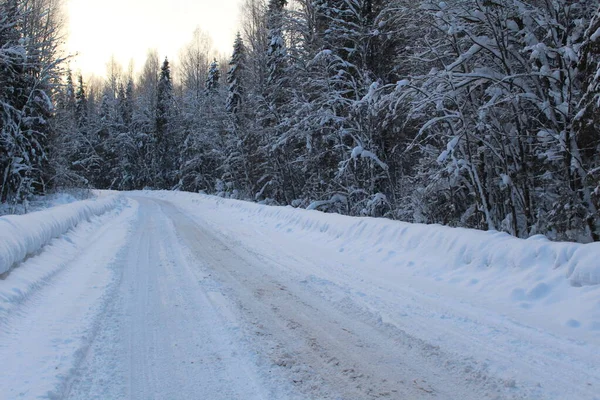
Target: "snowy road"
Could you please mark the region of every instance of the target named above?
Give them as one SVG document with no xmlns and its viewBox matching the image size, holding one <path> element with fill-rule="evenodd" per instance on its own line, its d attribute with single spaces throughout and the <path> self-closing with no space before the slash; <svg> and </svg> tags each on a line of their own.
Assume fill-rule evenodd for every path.
<svg viewBox="0 0 600 400">
<path fill-rule="evenodd" d="M 390 399 L 600 399 L 600 341 L 593 335 L 580 340 L 519 322 L 484 304 L 450 295 L 436 286 L 415 280 L 408 282 L 353 267 L 349 256 L 338 249 L 314 245 L 299 236 L 274 236 L 254 224 L 224 225 L 227 215 L 195 212 L 175 201 L 132 195 L 126 208 L 80 226 L 23 263 L 0 282 L 0 290 L 28 279 L 35 283 L 31 292 L 15 301 L 4 295 L 5 307 L 0 309 L 0 399 Z M 35 279 L 36 265 L 54 265 L 52 272 Z"/>
</svg>

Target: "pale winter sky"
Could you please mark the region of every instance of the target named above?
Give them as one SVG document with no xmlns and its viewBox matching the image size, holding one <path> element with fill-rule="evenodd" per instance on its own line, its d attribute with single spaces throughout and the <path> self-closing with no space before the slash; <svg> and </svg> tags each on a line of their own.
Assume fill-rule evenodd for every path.
<svg viewBox="0 0 600 400">
<path fill-rule="evenodd" d="M 85 74 L 105 75 L 107 62 L 113 54 L 126 70 L 130 59 L 134 60 L 136 71 L 142 68 L 148 48 L 158 48 L 160 58 L 176 59 L 180 49 L 192 39 L 192 35 L 197 26 L 210 34 L 217 52 L 229 54 L 232 50 L 233 42 L 239 23 L 239 6 L 242 0 L 68 0 L 69 20 L 69 37 L 67 45 L 70 52 L 79 54 L 71 64 L 73 71 L 81 70 Z"/>
</svg>

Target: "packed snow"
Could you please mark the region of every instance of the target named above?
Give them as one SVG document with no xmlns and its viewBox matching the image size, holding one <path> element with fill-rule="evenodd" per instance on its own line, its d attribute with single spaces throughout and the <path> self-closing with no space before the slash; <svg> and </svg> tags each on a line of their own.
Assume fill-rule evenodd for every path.
<svg viewBox="0 0 600 400">
<path fill-rule="evenodd" d="M 277 207 L 202 195 L 162 192 L 159 196 L 168 199 L 175 197 L 179 200 L 186 197 L 188 210 L 193 213 L 197 203 L 214 211 L 205 213 L 214 217 L 226 216 L 227 220 L 219 220 L 222 229 L 240 224 L 254 224 L 271 237 L 288 237 L 292 241 L 299 238 L 343 253 L 359 262 L 356 268 L 366 268 L 372 274 L 401 282 L 407 279 L 427 280 L 445 291 L 451 291 L 461 298 L 468 294 L 505 313 L 512 314 L 527 323 L 537 321 L 541 326 L 554 329 L 572 337 L 600 338 L 600 262 L 600 243 L 583 244 L 551 241 L 540 235 L 523 240 L 501 232 L 453 228 L 436 225 L 412 224 L 384 219 L 349 217 L 286 207 Z"/>
<path fill-rule="evenodd" d="M 140 191 L 117 195 L 105 193 L 96 200 L 70 204 L 73 210 L 97 208 L 76 222 L 61 206 L 43 212 L 9 218 L 17 226 L 35 226 L 38 219 L 60 227 L 34 251 L 25 245 L 30 235 L 18 232 L 30 257 L 13 257 L 14 250 L 3 250 L 3 258 L 21 261 L 0 282 L 0 359 L 9 366 L 0 377 L 0 399 L 146 399 L 150 397 L 174 399 L 365 399 L 369 398 L 510 399 L 600 399 L 600 277 L 599 245 L 552 242 L 539 235 L 523 241 L 502 233 L 405 223 L 383 219 L 350 217 L 288 207 L 276 207 L 192 193 Z"/>
<path fill-rule="evenodd" d="M 94 339 L 99 323 L 97 316 L 102 312 L 106 302 L 112 295 L 111 290 L 117 275 L 112 266 L 120 248 L 126 241 L 130 223 L 137 211 L 136 204 L 119 201 L 112 197 L 97 203 L 107 205 L 116 202 L 116 206 L 98 216 L 90 213 L 71 228 L 59 236 L 52 239 L 38 252 L 30 256 L 0 280 L 0 358 L 2 362 L 2 372 L 0 376 L 0 399 L 5 400 L 43 398 L 50 399 L 61 399 L 73 375 L 85 359 L 89 345 Z M 43 212 L 17 217 L 30 222 L 35 216 L 64 225 L 73 219 L 61 206 Z M 71 204 L 76 209 L 90 209 L 90 201 Z"/>
</svg>

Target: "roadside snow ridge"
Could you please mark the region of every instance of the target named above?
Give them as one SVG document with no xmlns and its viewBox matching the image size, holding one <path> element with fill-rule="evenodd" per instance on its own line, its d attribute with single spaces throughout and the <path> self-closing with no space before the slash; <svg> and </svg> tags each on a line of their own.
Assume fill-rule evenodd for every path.
<svg viewBox="0 0 600 400">
<path fill-rule="evenodd" d="M 58 237 L 79 224 L 82 220 L 88 220 L 93 216 L 101 215 L 115 207 L 121 199 L 121 195 L 112 195 L 95 199 L 86 200 L 55 207 L 45 210 L 24 215 L 9 215 L 0 217 L 0 274 L 6 273 L 17 263 L 22 261 L 28 256 L 38 251 L 52 239 Z"/>
</svg>

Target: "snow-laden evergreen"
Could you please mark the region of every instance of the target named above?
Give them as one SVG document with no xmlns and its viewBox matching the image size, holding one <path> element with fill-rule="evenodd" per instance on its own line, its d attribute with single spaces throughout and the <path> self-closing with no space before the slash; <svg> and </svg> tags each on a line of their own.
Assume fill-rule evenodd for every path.
<svg viewBox="0 0 600 400">
<path fill-rule="evenodd" d="M 55 107 L 51 98 L 54 82 L 58 75 L 58 69 L 59 23 L 55 5 L 49 1 L 30 2 L 17 0 L 8 0 L 0 3 L 0 173 L 0 202 L 22 201 L 32 194 L 43 192 L 49 177 L 47 173 L 49 143 L 53 135 L 53 128 L 50 122 Z"/>
<path fill-rule="evenodd" d="M 152 50 L 138 77 L 125 73 L 112 60 L 106 83 L 67 74 L 59 90 L 52 90 L 52 75 L 40 76 L 26 56 L 31 51 L 19 38 L 25 3 L 7 1 L 2 7 L 3 123 L 0 159 L 3 201 L 24 199 L 30 193 L 61 186 L 82 186 L 117 189 L 156 188 L 202 191 L 274 204 L 286 204 L 334 212 L 504 231 L 522 238 L 541 233 L 553 238 L 587 241 L 600 239 L 598 138 L 600 98 L 600 9 L 594 2 L 557 0 L 549 3 L 514 0 L 483 1 L 331 0 L 245 0 L 243 18 L 230 60 L 216 59 L 209 37 L 198 29 L 182 51 L 173 71 L 167 61 L 161 67 L 158 54 Z"/>
</svg>

